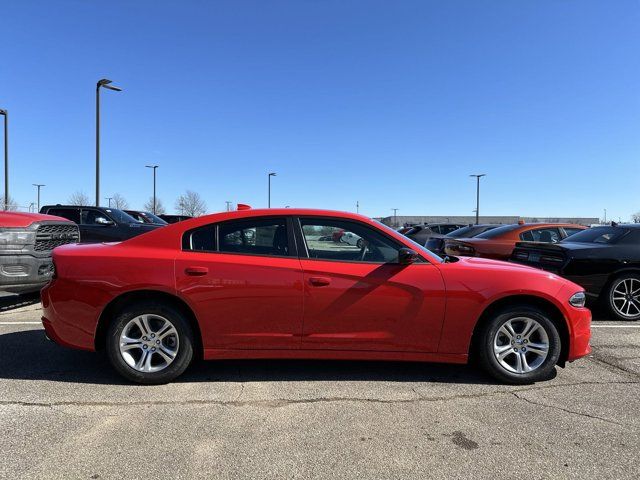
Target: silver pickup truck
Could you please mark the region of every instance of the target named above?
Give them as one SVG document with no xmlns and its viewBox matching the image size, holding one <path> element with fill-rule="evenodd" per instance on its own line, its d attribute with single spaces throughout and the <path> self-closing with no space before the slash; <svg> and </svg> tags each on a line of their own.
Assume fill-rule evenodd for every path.
<svg viewBox="0 0 640 480">
<path fill-rule="evenodd" d="M 52 251 L 55 247 L 70 243 L 76 243 L 80 241 L 79 227 L 74 223 L 63 218 L 43 214 L 1 211 L 0 216 L 0 291 L 16 293 L 24 293 L 36 291 L 43 287 L 49 280 L 53 274 Z"/>
</svg>

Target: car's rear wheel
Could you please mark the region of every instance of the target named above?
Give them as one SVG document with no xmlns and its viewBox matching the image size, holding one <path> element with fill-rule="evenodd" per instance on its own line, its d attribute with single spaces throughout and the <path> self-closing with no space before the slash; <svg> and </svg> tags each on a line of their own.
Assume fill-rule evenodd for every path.
<svg viewBox="0 0 640 480">
<path fill-rule="evenodd" d="M 615 279 L 608 288 L 606 295 L 607 305 L 610 311 L 617 319 L 634 321 L 640 319 L 640 275 L 634 274 L 626 274 Z"/>
<path fill-rule="evenodd" d="M 135 382 L 146 384 L 160 384 L 169 382 L 183 373 L 193 358 L 194 341 L 193 333 L 188 321 L 182 312 L 170 306 L 159 305 L 154 303 L 140 303 L 123 309 L 111 322 L 106 339 L 106 348 L 109 360 L 115 369 L 126 378 Z"/>
<path fill-rule="evenodd" d="M 557 327 L 545 312 L 536 308 L 527 306 L 512 306 L 497 312 L 483 325 L 478 337 L 477 347 L 479 360 L 483 368 L 496 379 L 512 384 L 528 384 L 549 378 L 557 363 L 561 352 L 561 340 Z"/>
</svg>

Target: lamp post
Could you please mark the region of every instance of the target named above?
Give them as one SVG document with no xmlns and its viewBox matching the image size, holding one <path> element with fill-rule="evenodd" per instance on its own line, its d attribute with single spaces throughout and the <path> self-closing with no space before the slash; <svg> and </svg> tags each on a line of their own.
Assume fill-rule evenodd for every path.
<svg viewBox="0 0 640 480">
<path fill-rule="evenodd" d="M 96 91 L 96 185 L 95 202 L 96 206 L 99 206 L 100 185 L 100 87 L 115 91 L 122 91 L 121 88 L 111 85 L 112 81 L 108 79 L 102 79 L 97 82 Z"/>
<path fill-rule="evenodd" d="M 270 172 L 268 175 L 268 208 L 271 208 L 271 178 L 272 176 L 276 176 L 276 172 Z"/>
<path fill-rule="evenodd" d="M 480 178 L 486 176 L 486 174 L 473 174 L 468 176 L 473 177 L 475 177 L 477 181 L 477 194 L 476 215 L 476 225 L 480 224 L 479 223 L 479 200 L 480 182 Z"/>
<path fill-rule="evenodd" d="M 153 212 L 152 212 L 155 216 L 156 212 L 156 169 L 160 166 L 158 165 L 147 165 L 144 167 L 153 169 Z"/>
<path fill-rule="evenodd" d="M 37 210 L 39 213 L 40 209 L 40 193 L 41 187 L 47 186 L 44 184 L 31 184 L 37 188 Z"/>
<path fill-rule="evenodd" d="M 8 111 L 4 109 L 0 109 L 0 115 L 4 115 L 4 210 L 7 210 L 9 201 L 8 162 Z"/>
<path fill-rule="evenodd" d="M 112 197 L 106 197 L 104 198 L 108 200 L 108 207 L 111 208 L 111 200 L 114 198 Z"/>
<path fill-rule="evenodd" d="M 356 201 L 356 213 L 359 213 L 359 201 Z"/>
<path fill-rule="evenodd" d="M 231 201 L 227 201 L 225 202 L 226 204 L 226 210 L 227 212 L 231 211 L 231 206 L 232 202 Z"/>
<path fill-rule="evenodd" d="M 394 212 L 394 226 L 396 227 L 398 226 L 397 221 L 397 211 L 400 209 L 396 208 L 392 208 L 392 209 Z"/>
</svg>

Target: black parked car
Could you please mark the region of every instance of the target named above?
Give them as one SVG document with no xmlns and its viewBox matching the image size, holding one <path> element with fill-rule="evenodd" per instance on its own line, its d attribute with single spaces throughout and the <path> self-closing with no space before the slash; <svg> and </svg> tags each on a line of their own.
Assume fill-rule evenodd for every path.
<svg viewBox="0 0 640 480">
<path fill-rule="evenodd" d="M 158 216 L 150 212 L 145 211 L 127 210 L 122 210 L 126 213 L 141 223 L 148 224 L 162 225 L 166 225 L 169 223 L 164 220 Z"/>
<path fill-rule="evenodd" d="M 439 255 L 444 255 L 444 246 L 446 238 L 472 238 L 491 229 L 501 226 L 497 224 L 482 224 L 478 225 L 471 225 L 460 228 L 446 234 L 434 234 L 429 237 L 425 246 L 433 252 Z"/>
<path fill-rule="evenodd" d="M 589 297 L 600 300 L 616 318 L 623 320 L 640 320 L 640 224 L 620 225 L 614 224 L 610 226 L 599 226 L 578 232 L 555 244 L 545 244 L 530 242 L 517 243 L 510 260 L 544 269 L 558 274 L 582 286 Z"/>
<path fill-rule="evenodd" d="M 429 238 L 433 235 L 438 235 L 439 234 L 444 235 L 465 226 L 461 224 L 443 223 L 430 223 L 432 224 L 416 225 L 403 234 L 415 242 L 424 246 Z"/>
<path fill-rule="evenodd" d="M 170 224 L 177 223 L 188 219 L 193 218 L 193 217 L 185 215 L 174 215 L 162 214 L 158 216 L 163 220 Z"/>
<path fill-rule="evenodd" d="M 40 213 L 58 216 L 72 221 L 79 225 L 81 243 L 115 242 L 128 239 L 160 227 L 160 225 L 148 224 L 143 224 L 121 210 L 103 207 L 60 205 L 48 205 L 41 208 Z"/>
</svg>

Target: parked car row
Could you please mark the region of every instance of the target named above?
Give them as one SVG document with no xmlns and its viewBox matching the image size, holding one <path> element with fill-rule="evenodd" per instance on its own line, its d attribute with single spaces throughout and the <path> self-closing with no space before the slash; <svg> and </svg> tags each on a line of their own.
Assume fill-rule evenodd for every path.
<svg viewBox="0 0 640 480">
<path fill-rule="evenodd" d="M 609 226 L 597 226 L 577 233 L 554 244 L 547 244 L 531 242 L 518 242 L 511 256 L 511 261 L 547 270 L 566 278 L 583 287 L 587 295 L 600 302 L 609 309 L 610 313 L 621 320 L 640 320 L 640 225 L 619 225 L 615 223 Z"/>
</svg>

